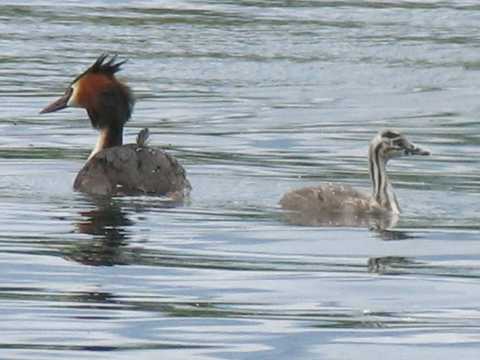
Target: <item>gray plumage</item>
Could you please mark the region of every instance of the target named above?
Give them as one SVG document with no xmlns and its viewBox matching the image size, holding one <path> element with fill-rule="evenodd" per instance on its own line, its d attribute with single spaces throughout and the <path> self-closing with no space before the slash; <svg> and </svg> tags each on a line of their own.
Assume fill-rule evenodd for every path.
<svg viewBox="0 0 480 360">
<path fill-rule="evenodd" d="M 299 189 L 286 193 L 280 201 L 281 206 L 286 209 L 301 211 L 306 211 L 320 213 L 331 213 L 340 212 L 352 214 L 368 211 L 375 209 L 382 210 L 372 199 L 370 194 L 355 189 L 349 185 L 329 183 L 325 183 L 318 186 Z"/>
<path fill-rule="evenodd" d="M 280 201 L 280 205 L 284 210 L 291 210 L 285 214 L 287 221 L 292 224 L 314 226 L 326 226 L 335 227 L 342 226 L 365 227 L 379 229 L 384 229 L 394 226 L 398 221 L 398 215 L 389 213 L 383 209 L 372 199 L 371 195 L 366 192 L 358 190 L 347 184 L 343 184 L 326 183 L 318 186 L 293 190 L 285 194 Z"/>
<path fill-rule="evenodd" d="M 90 159 L 79 172 L 74 182 L 75 190 L 97 195 L 130 194 L 140 193 L 165 195 L 176 199 L 180 199 L 187 195 L 191 188 L 184 169 L 175 158 L 159 148 L 149 147 L 136 144 L 129 144 L 103 149 Z"/>
</svg>

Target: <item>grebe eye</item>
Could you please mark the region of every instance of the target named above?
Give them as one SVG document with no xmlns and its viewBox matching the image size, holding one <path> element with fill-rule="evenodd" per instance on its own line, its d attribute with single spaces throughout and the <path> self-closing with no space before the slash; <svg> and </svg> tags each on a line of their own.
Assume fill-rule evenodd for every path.
<svg viewBox="0 0 480 360">
<path fill-rule="evenodd" d="M 392 145 L 396 147 L 403 148 L 406 146 L 406 143 L 404 139 L 403 138 L 400 138 L 396 139 L 392 141 Z"/>
</svg>

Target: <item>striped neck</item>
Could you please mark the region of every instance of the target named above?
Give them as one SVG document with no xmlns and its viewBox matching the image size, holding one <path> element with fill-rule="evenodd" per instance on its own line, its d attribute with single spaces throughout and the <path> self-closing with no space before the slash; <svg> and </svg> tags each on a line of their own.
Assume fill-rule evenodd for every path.
<svg viewBox="0 0 480 360">
<path fill-rule="evenodd" d="M 373 189 L 372 197 L 378 204 L 382 208 L 397 214 L 400 214 L 400 208 L 396 197 L 393 191 L 393 189 L 386 172 L 386 165 L 388 160 L 383 155 L 383 143 L 372 141 L 369 148 L 369 172 L 372 183 Z"/>
<path fill-rule="evenodd" d="M 115 127 L 109 127 L 100 129 L 100 133 L 95 147 L 89 156 L 87 161 L 96 155 L 96 154 L 104 149 L 116 146 L 121 146 L 123 142 L 123 126 Z"/>
</svg>

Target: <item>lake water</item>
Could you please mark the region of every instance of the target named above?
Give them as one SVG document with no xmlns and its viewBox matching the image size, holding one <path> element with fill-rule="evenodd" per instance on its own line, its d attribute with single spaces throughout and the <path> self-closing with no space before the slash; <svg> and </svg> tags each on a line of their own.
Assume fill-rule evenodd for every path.
<svg viewBox="0 0 480 360">
<path fill-rule="evenodd" d="M 0 358 L 29 360 L 72 359 L 334 359 L 478 359 L 480 348 L 480 100 L 480 6 L 477 1 L 289 1 L 285 0 L 139 1 L 21 1 L 4 0 L 0 6 Z M 43 116 L 37 112 L 63 92 L 68 83 L 105 51 L 130 60 L 118 76 L 127 80 L 139 99 L 124 137 L 131 142 L 140 128 L 149 126 L 153 144 L 166 147 L 184 164 L 193 187 L 189 202 L 175 207 L 156 197 L 121 197 L 100 201 L 72 191 L 72 181 L 97 140 L 84 111 L 75 109 Z M 340 181 L 368 190 L 367 143 L 380 128 L 400 128 L 412 141 L 429 149 L 433 156 L 392 161 L 389 168 L 403 213 L 397 226 L 383 234 L 361 228 L 291 226 L 277 205 L 282 194 L 291 189 L 327 181 Z"/>
</svg>

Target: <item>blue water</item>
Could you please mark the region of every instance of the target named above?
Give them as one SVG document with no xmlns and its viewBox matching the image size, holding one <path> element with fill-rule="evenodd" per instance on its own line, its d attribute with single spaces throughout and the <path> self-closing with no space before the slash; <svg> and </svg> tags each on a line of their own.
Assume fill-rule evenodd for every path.
<svg viewBox="0 0 480 360">
<path fill-rule="evenodd" d="M 480 237 L 478 219 L 480 196 L 479 54 L 480 8 L 475 1 L 122 1 L 113 4 L 107 1 L 6 1 L 0 5 L 0 334 L 0 358 L 29 360 L 56 359 L 333 359 L 477 359 L 480 348 Z M 84 111 L 76 109 L 41 116 L 37 112 L 62 93 L 71 80 L 105 51 L 130 59 L 119 76 L 133 88 L 139 101 L 125 135 L 128 143 L 145 125 L 151 129 L 153 144 L 166 147 L 186 167 L 193 189 L 190 200 L 178 207 L 155 197 L 121 197 L 100 201 L 72 191 L 72 181 L 97 139 Z M 379 128 L 399 128 L 414 142 L 430 150 L 433 156 L 392 161 L 388 168 L 403 212 L 398 225 L 383 234 L 363 228 L 297 226 L 289 224 L 277 203 L 286 190 L 327 181 L 340 181 L 368 191 L 367 144 Z"/>
</svg>

